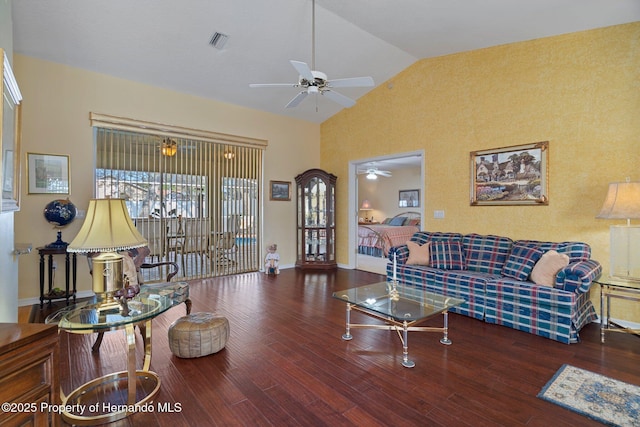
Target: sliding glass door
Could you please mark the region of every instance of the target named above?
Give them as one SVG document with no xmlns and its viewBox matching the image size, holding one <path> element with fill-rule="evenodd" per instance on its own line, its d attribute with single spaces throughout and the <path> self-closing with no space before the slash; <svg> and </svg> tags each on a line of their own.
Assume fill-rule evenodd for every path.
<svg viewBox="0 0 640 427">
<path fill-rule="evenodd" d="M 149 242 L 149 261 L 173 261 L 178 263 L 181 277 L 188 278 L 210 277 L 259 270 L 259 225 L 262 149 L 228 144 L 102 128 L 96 128 L 96 198 L 113 197 L 124 198 L 136 226 Z M 152 281 L 162 277 L 151 277 Z"/>
</svg>

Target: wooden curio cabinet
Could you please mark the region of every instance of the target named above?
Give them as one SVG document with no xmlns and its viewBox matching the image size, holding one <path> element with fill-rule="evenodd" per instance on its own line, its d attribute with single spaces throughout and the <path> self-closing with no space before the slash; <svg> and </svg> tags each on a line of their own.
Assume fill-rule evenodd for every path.
<svg viewBox="0 0 640 427">
<path fill-rule="evenodd" d="M 319 169 L 310 169 L 295 177 L 297 186 L 296 196 L 297 212 L 297 254 L 296 267 L 304 269 L 333 269 L 337 268 L 335 249 L 335 192 L 336 176 Z"/>
</svg>

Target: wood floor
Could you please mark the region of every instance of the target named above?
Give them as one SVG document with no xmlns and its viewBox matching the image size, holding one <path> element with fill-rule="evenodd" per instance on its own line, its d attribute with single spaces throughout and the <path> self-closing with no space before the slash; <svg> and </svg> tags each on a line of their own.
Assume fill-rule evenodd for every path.
<svg viewBox="0 0 640 427">
<path fill-rule="evenodd" d="M 153 321 L 153 358 L 151 366 L 163 381 L 154 403 L 173 408 L 175 412 L 140 413 L 110 425 L 127 426 L 449 426 L 552 426 L 600 425 L 595 422 L 536 397 L 539 391 L 563 364 L 569 364 L 640 385 L 640 338 L 624 334 L 611 334 L 604 345 L 600 343 L 598 324 L 588 325 L 581 333 L 583 340 L 580 344 L 568 345 L 454 314 L 449 315 L 451 346 L 440 345 L 438 333 L 412 332 L 409 336 L 410 355 L 417 365 L 411 369 L 401 367 L 402 349 L 397 335 L 390 331 L 355 329 L 352 341 L 344 342 L 345 304 L 330 297 L 333 291 L 379 281 L 383 276 L 355 270 L 308 273 L 289 268 L 276 277 L 255 273 L 190 282 L 193 311 L 209 311 L 228 317 L 231 327 L 231 336 L 225 349 L 214 355 L 196 359 L 178 359 L 168 349 L 167 330 L 171 322 L 184 314 L 184 306 L 173 308 Z M 62 384 L 66 392 L 99 375 L 125 369 L 123 332 L 107 332 L 100 354 L 91 354 L 92 335 L 61 334 Z M 376 321 L 355 312 L 352 320 L 360 322 Z M 440 315 L 426 324 L 440 326 Z"/>
</svg>

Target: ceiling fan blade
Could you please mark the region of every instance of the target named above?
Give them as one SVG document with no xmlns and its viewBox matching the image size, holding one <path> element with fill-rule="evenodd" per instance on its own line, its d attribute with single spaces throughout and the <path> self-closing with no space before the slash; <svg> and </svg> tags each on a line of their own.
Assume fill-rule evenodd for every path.
<svg viewBox="0 0 640 427">
<path fill-rule="evenodd" d="M 288 83 L 266 83 L 264 84 L 252 84 L 248 85 L 252 88 L 269 87 L 299 87 L 299 84 L 295 83 L 296 84 Z"/>
<path fill-rule="evenodd" d="M 337 103 L 345 107 L 352 107 L 356 102 L 350 98 L 347 97 L 337 92 L 329 90 L 324 90 L 320 93 Z"/>
<path fill-rule="evenodd" d="M 374 86 L 374 82 L 372 77 L 356 77 L 354 78 L 350 78 L 336 79 L 327 81 L 328 87 L 370 87 Z"/>
<path fill-rule="evenodd" d="M 287 108 L 292 108 L 297 106 L 307 95 L 307 91 L 303 91 L 299 93 L 284 107 Z"/>
<path fill-rule="evenodd" d="M 387 177 L 391 177 L 392 175 L 390 171 L 387 171 L 379 170 L 375 173 L 381 176 Z"/>
<path fill-rule="evenodd" d="M 298 61 L 290 60 L 290 62 L 293 66 L 298 72 L 301 77 L 308 81 L 313 82 L 315 79 L 313 75 L 312 71 L 306 63 Z"/>
</svg>

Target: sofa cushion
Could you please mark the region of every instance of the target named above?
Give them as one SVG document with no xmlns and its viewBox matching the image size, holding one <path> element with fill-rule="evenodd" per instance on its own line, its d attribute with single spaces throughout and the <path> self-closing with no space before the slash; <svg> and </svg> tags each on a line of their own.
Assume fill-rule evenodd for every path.
<svg viewBox="0 0 640 427">
<path fill-rule="evenodd" d="M 587 243 L 579 242 L 548 242 L 532 240 L 519 240 L 513 244 L 522 244 L 527 246 L 536 247 L 545 253 L 550 250 L 554 250 L 560 253 L 568 254 L 571 263 L 579 261 L 586 261 L 591 259 L 591 248 Z"/>
<path fill-rule="evenodd" d="M 532 281 L 539 285 L 550 286 L 554 286 L 556 274 L 563 268 L 569 265 L 569 256 L 565 254 L 561 254 L 554 250 L 550 250 L 543 254 L 534 267 L 530 275 Z"/>
<path fill-rule="evenodd" d="M 434 241 L 430 243 L 430 265 L 434 268 L 446 270 L 462 270 L 465 268 L 465 264 L 461 242 L 456 240 L 457 241 Z"/>
<path fill-rule="evenodd" d="M 513 246 L 505 264 L 502 270 L 504 276 L 513 278 L 517 280 L 526 281 L 528 278 L 534 266 L 544 252 L 536 247 L 534 247 L 525 245 L 520 243 L 513 244 Z"/>
<path fill-rule="evenodd" d="M 428 266 L 430 262 L 430 244 L 428 243 L 421 245 L 417 243 L 409 241 L 407 244 L 409 251 L 409 257 L 405 264 L 410 265 L 421 265 Z"/>
<path fill-rule="evenodd" d="M 422 245 L 422 244 L 433 241 L 462 241 L 462 234 L 450 232 L 436 232 L 420 231 L 415 233 L 414 233 L 410 240 L 418 243 Z"/>
<path fill-rule="evenodd" d="M 513 243 L 510 238 L 492 235 L 467 234 L 463 238 L 463 245 L 465 252 L 466 269 L 468 270 L 492 274 L 500 274 L 506 260 L 510 252 Z"/>
</svg>

